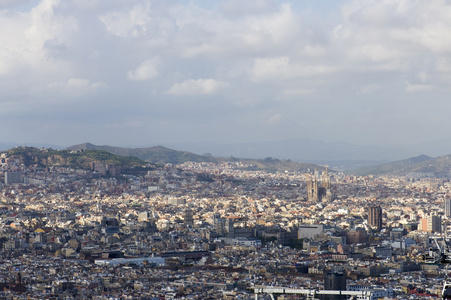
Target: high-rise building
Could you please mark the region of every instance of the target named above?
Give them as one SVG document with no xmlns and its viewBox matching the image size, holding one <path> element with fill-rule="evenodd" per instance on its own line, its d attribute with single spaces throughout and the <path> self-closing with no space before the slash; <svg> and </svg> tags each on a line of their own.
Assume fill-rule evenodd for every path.
<svg viewBox="0 0 451 300">
<path fill-rule="evenodd" d="M 419 229 L 422 231 L 427 232 L 428 230 L 428 222 L 427 218 L 424 218 L 420 219 Z"/>
<path fill-rule="evenodd" d="M 192 225 L 194 224 L 193 219 L 193 211 L 189 208 L 185 210 L 185 213 L 184 218 L 185 224 L 193 226 Z"/>
<path fill-rule="evenodd" d="M 368 210 L 368 225 L 372 226 L 370 227 L 374 227 L 378 230 L 380 230 L 382 227 L 382 208 L 379 206 L 370 206 Z"/>
<path fill-rule="evenodd" d="M 429 232 L 433 232 L 440 233 L 441 231 L 441 216 L 436 215 L 435 213 L 431 213 L 431 214 L 426 217 L 427 218 L 420 219 L 420 224 L 419 229 L 422 231 Z"/>
<path fill-rule="evenodd" d="M 445 216 L 450 217 L 451 217 L 451 199 L 445 199 Z"/>
<path fill-rule="evenodd" d="M 433 232 L 440 233 L 441 231 L 441 216 L 439 216 L 434 213 L 431 213 L 427 218 L 427 231 L 429 232 Z"/>
<path fill-rule="evenodd" d="M 5 177 L 4 175 L 5 183 L 6 185 L 11 184 L 19 183 L 23 183 L 23 181 L 22 172 L 5 172 Z"/>
</svg>

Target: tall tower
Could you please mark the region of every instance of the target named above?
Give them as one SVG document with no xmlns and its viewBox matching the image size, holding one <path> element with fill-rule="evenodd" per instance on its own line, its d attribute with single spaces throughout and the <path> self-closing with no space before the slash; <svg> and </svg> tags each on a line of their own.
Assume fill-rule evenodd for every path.
<svg viewBox="0 0 451 300">
<path fill-rule="evenodd" d="M 224 229 L 224 221 L 222 217 L 221 219 L 221 215 L 219 212 L 215 212 L 213 216 L 213 225 L 217 233 L 222 234 L 222 233 Z"/>
<path fill-rule="evenodd" d="M 328 174 L 327 165 L 322 173 L 319 177 L 316 168 L 313 176 L 308 175 L 307 180 L 307 200 L 314 202 L 330 202 L 334 197 L 331 192 L 330 187 L 330 178 Z"/>
<path fill-rule="evenodd" d="M 322 184 L 325 189 L 330 190 L 330 178 L 328 174 L 328 167 L 326 164 L 325 168 L 325 172 L 323 172 L 323 175 Z"/>
<path fill-rule="evenodd" d="M 377 230 L 380 230 L 382 227 L 382 210 L 380 206 L 372 206 L 368 208 L 368 224 L 373 227 L 376 227 Z"/>
<path fill-rule="evenodd" d="M 441 217 L 435 214 L 436 213 L 431 213 L 427 218 L 427 231 L 430 232 L 434 232 L 441 233 Z"/>
<path fill-rule="evenodd" d="M 451 217 L 451 199 L 445 199 L 445 216 L 447 217 Z"/>
<path fill-rule="evenodd" d="M 185 213 L 184 218 L 185 224 L 193 226 L 191 225 L 195 224 L 193 222 L 193 211 L 189 208 L 185 210 Z"/>
<path fill-rule="evenodd" d="M 307 200 L 310 201 L 317 202 L 318 200 L 318 184 L 316 172 L 316 168 L 312 180 L 310 180 L 310 175 L 308 176 L 307 181 Z"/>
<path fill-rule="evenodd" d="M 225 223 L 226 236 L 230 238 L 234 238 L 235 237 L 234 226 L 234 220 L 230 218 L 226 218 Z"/>
</svg>

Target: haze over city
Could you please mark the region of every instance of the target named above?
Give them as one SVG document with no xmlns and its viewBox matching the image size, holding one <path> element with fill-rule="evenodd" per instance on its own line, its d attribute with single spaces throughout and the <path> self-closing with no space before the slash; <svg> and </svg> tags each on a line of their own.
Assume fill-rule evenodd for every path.
<svg viewBox="0 0 451 300">
<path fill-rule="evenodd" d="M 1 45 L 0 50 L 0 124 L 2 128 L 0 140 L 4 142 L 43 143 L 65 146 L 86 142 L 119 146 L 139 146 L 210 142 L 218 144 L 302 139 L 393 147 L 445 140 L 441 148 L 430 149 L 428 155 L 444 155 L 451 144 L 451 136 L 444 129 L 449 127 L 451 64 L 450 18 L 451 6 L 446 0 L 422 1 L 151 1 L 132 0 L 128 1 L 58 0 L 26 1 L 2 0 L 0 4 Z"/>
</svg>

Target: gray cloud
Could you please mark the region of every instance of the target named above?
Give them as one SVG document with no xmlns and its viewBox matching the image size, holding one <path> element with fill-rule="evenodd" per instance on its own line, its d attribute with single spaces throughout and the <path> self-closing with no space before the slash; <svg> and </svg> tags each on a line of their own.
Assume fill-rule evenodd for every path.
<svg viewBox="0 0 451 300">
<path fill-rule="evenodd" d="M 132 0 L 128 1 L 42 0 L 37 2 L 17 1 L 0 1 L 0 37 L 2 41 L 0 48 L 0 125 L 11 129 L 0 134 L 0 139 L 68 144 L 87 141 L 114 144 L 152 144 L 193 140 L 223 142 L 307 138 L 370 144 L 391 144 L 424 141 L 442 136 L 435 128 L 451 126 L 448 116 L 451 74 L 451 8 L 446 1 L 342 1 L 335 7 L 325 9 L 323 2 L 264 1 L 220 1 L 207 5 L 201 2 Z"/>
</svg>

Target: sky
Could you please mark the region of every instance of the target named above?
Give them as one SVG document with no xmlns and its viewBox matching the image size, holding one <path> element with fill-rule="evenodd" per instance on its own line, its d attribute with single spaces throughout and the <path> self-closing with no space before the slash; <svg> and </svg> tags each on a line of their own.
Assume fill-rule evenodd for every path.
<svg viewBox="0 0 451 300">
<path fill-rule="evenodd" d="M 118 146 L 163 145 L 168 143 L 211 142 L 220 144 L 295 139 L 313 139 L 328 142 L 345 142 L 364 145 L 391 146 L 420 143 L 440 139 L 451 139 L 451 116 L 451 0 L 364 0 L 325 1 L 321 0 L 284 1 L 266 0 L 245 1 L 128 0 L 0 0 L 0 142 L 45 143 L 67 146 L 85 142 Z"/>
</svg>

